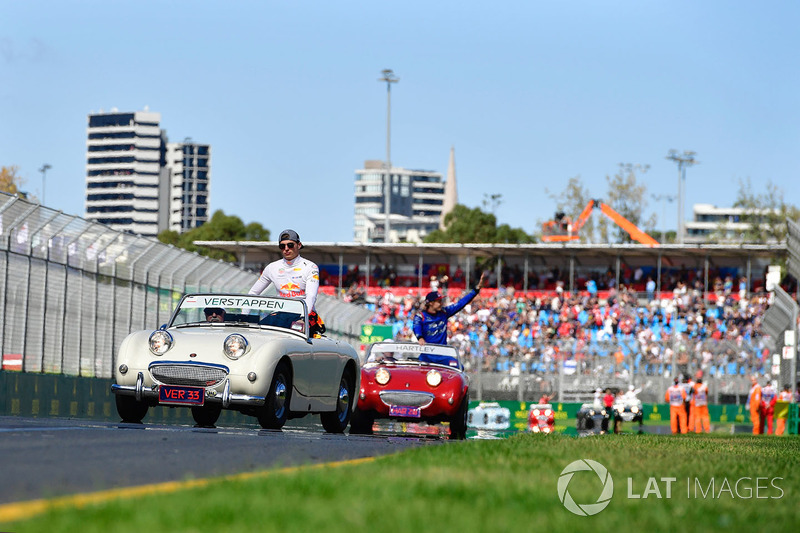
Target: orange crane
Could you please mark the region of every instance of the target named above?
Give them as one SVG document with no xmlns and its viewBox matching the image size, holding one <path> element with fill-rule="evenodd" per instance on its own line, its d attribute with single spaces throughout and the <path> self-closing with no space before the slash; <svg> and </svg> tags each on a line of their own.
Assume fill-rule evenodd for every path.
<svg viewBox="0 0 800 533">
<path fill-rule="evenodd" d="M 598 207 L 607 216 L 630 235 L 636 242 L 652 246 L 659 246 L 658 242 L 605 203 L 595 199 L 589 202 L 574 222 L 563 212 L 556 213 L 554 220 L 545 222 L 542 228 L 543 232 L 542 241 L 547 242 L 564 242 L 579 240 L 578 233 L 586 222 L 593 209 Z"/>
</svg>

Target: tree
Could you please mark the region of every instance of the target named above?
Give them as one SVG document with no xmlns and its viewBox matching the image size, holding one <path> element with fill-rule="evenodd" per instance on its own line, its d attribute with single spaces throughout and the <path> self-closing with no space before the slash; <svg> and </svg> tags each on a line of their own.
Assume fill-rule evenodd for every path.
<svg viewBox="0 0 800 533">
<path fill-rule="evenodd" d="M 254 222 L 245 225 L 240 218 L 234 215 L 226 216 L 222 210 L 216 210 L 210 220 L 201 226 L 192 229 L 182 234 L 169 230 L 162 231 L 157 237 L 160 241 L 189 251 L 193 251 L 208 257 L 230 261 L 235 261 L 236 257 L 233 253 L 202 247 L 194 246 L 193 241 L 233 241 L 252 240 L 265 241 L 270 239 L 270 232 L 259 223 Z"/>
<path fill-rule="evenodd" d="M 594 197 L 590 193 L 583 183 L 580 176 L 569 178 L 563 191 L 557 194 L 545 189 L 546 193 L 555 203 L 555 213 L 563 212 L 575 223 L 580 214 Z M 600 242 L 608 242 L 608 220 L 604 217 L 596 218 L 590 215 L 578 234 L 580 241 L 585 243 Z"/>
<path fill-rule="evenodd" d="M 18 175 L 18 166 L 4 166 L 0 168 L 0 190 L 9 194 L 19 194 L 25 198 L 25 194 L 20 192 L 19 188 L 23 185 L 25 181 L 22 177 Z"/>
<path fill-rule="evenodd" d="M 749 177 L 746 182 L 739 180 L 739 189 L 734 206 L 740 208 L 744 211 L 739 220 L 748 224 L 747 228 L 740 233 L 739 237 L 742 242 L 766 243 L 771 242 L 782 242 L 786 240 L 788 231 L 786 220 L 790 219 L 797 222 L 800 217 L 800 211 L 796 206 L 788 204 L 784 201 L 784 191 L 769 180 L 761 193 L 754 192 Z M 724 222 L 718 233 L 723 232 Z"/>
<path fill-rule="evenodd" d="M 534 242 L 533 238 L 520 228 L 512 228 L 505 223 L 497 227 L 497 220 L 494 214 L 487 213 L 477 207 L 470 208 L 459 203 L 444 217 L 445 230 L 436 230 L 427 235 L 424 241 L 428 243 L 529 243 Z"/>
<path fill-rule="evenodd" d="M 609 188 L 605 202 L 629 221 L 647 233 L 655 227 L 655 213 L 647 219 L 643 218 L 647 204 L 646 195 L 647 189 L 646 185 L 638 182 L 637 174 L 643 175 L 649 169 L 649 165 L 631 164 L 620 164 L 618 172 L 612 177 L 606 176 L 606 180 Z M 631 236 L 621 228 L 615 227 L 611 234 L 616 235 L 616 241 L 620 243 L 632 242 Z"/>
</svg>

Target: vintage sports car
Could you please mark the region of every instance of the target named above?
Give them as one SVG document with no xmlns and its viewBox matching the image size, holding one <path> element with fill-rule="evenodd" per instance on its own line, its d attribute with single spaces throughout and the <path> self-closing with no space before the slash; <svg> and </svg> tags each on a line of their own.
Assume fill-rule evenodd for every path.
<svg viewBox="0 0 800 533">
<path fill-rule="evenodd" d="M 598 434 L 607 432 L 609 422 L 610 414 L 605 408 L 594 403 L 584 403 L 576 414 L 577 426 L 577 430 L 579 434 L 595 433 Z"/>
<path fill-rule="evenodd" d="M 468 427 L 483 430 L 502 430 L 509 429 L 510 425 L 510 409 L 501 406 L 496 402 L 480 402 L 476 407 L 468 411 Z"/>
<path fill-rule="evenodd" d="M 619 397 L 614 403 L 612 408 L 614 413 L 614 432 L 617 433 L 620 431 L 622 422 L 638 422 L 641 432 L 643 423 L 643 415 L 642 402 L 637 398 L 631 398 Z"/>
<path fill-rule="evenodd" d="M 381 342 L 370 346 L 361 374 L 360 394 L 351 423 L 351 433 L 372 433 L 374 421 L 379 418 L 401 420 L 409 422 L 426 422 L 430 424 L 449 422 L 451 439 L 462 439 L 466 438 L 469 381 L 461 363 L 458 352 L 454 347 L 442 345 L 393 342 Z"/>
<path fill-rule="evenodd" d="M 543 433 L 548 434 L 554 432 L 555 428 L 554 413 L 551 404 L 543 404 L 531 404 L 528 416 L 528 428 L 530 432 L 537 433 Z"/>
<path fill-rule="evenodd" d="M 198 426 L 214 426 L 223 409 L 231 409 L 255 417 L 263 428 L 280 429 L 288 419 L 318 412 L 326 432 L 342 433 L 349 423 L 360 378 L 359 357 L 348 343 L 309 335 L 308 315 L 305 302 L 299 299 L 245 295 L 211 294 L 189 294 L 181 299 L 169 322 L 159 329 L 134 332 L 124 339 L 115 363 L 115 382 L 112 386 L 118 412 L 124 422 L 140 423 L 150 407 L 159 405 L 189 407 Z"/>
</svg>

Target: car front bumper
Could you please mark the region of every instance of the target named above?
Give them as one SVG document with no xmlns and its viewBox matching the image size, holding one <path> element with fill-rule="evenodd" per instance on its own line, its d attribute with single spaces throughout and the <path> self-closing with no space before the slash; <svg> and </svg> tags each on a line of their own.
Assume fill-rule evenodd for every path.
<svg viewBox="0 0 800 533">
<path fill-rule="evenodd" d="M 218 393 L 215 389 L 207 388 L 205 391 L 204 403 L 221 403 L 223 408 L 228 408 L 232 406 L 264 406 L 266 397 L 238 394 L 232 393 L 230 389 L 230 381 L 226 378 L 222 393 Z M 137 377 L 137 381 L 135 385 L 124 385 L 112 384 L 111 389 L 114 394 L 126 396 L 134 396 L 137 401 L 158 401 L 159 397 L 159 387 L 157 384 L 150 387 L 144 385 L 144 377 L 141 371 Z"/>
</svg>

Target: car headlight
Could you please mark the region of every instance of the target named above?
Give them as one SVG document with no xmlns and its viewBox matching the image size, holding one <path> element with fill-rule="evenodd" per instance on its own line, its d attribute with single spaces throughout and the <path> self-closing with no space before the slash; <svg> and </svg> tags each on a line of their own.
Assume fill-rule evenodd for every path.
<svg viewBox="0 0 800 533">
<path fill-rule="evenodd" d="M 638 414 L 638 408 L 637 406 L 633 406 L 631 409 L 632 413 L 636 414 L 637 412 Z"/>
<path fill-rule="evenodd" d="M 591 410 L 592 411 L 589 411 L 590 416 L 594 416 L 595 415 L 595 411 Z"/>
<path fill-rule="evenodd" d="M 375 379 L 378 384 L 383 385 L 387 384 L 389 382 L 391 375 L 387 369 L 383 368 L 379 368 L 375 375 Z"/>
<path fill-rule="evenodd" d="M 606 410 L 602 410 L 601 413 L 604 416 L 606 416 L 607 413 Z"/>
<path fill-rule="evenodd" d="M 538 417 L 540 413 L 541 412 L 537 409 L 534 409 L 533 412 L 534 417 Z"/>
<path fill-rule="evenodd" d="M 543 432 L 547 434 L 547 433 L 551 433 L 549 432 L 551 431 L 549 427 L 544 427 L 543 430 Z"/>
<path fill-rule="evenodd" d="M 152 353 L 159 356 L 167 352 L 172 346 L 174 341 L 171 335 L 166 330 L 157 330 L 152 333 L 149 338 L 149 348 Z"/>
<path fill-rule="evenodd" d="M 550 417 L 552 413 L 553 412 L 549 409 L 545 410 L 544 414 L 546 417 Z"/>
<path fill-rule="evenodd" d="M 535 434 L 536 433 L 540 432 L 540 428 L 537 426 L 533 426 L 532 430 Z"/>
<path fill-rule="evenodd" d="M 426 380 L 429 386 L 434 387 L 438 386 L 442 381 L 442 377 L 440 373 L 436 370 L 430 370 L 426 375 Z"/>
<path fill-rule="evenodd" d="M 223 344 L 223 349 L 225 354 L 229 359 L 236 360 L 243 356 L 246 352 L 248 344 L 246 339 L 241 334 L 230 334 L 225 340 Z"/>
</svg>

